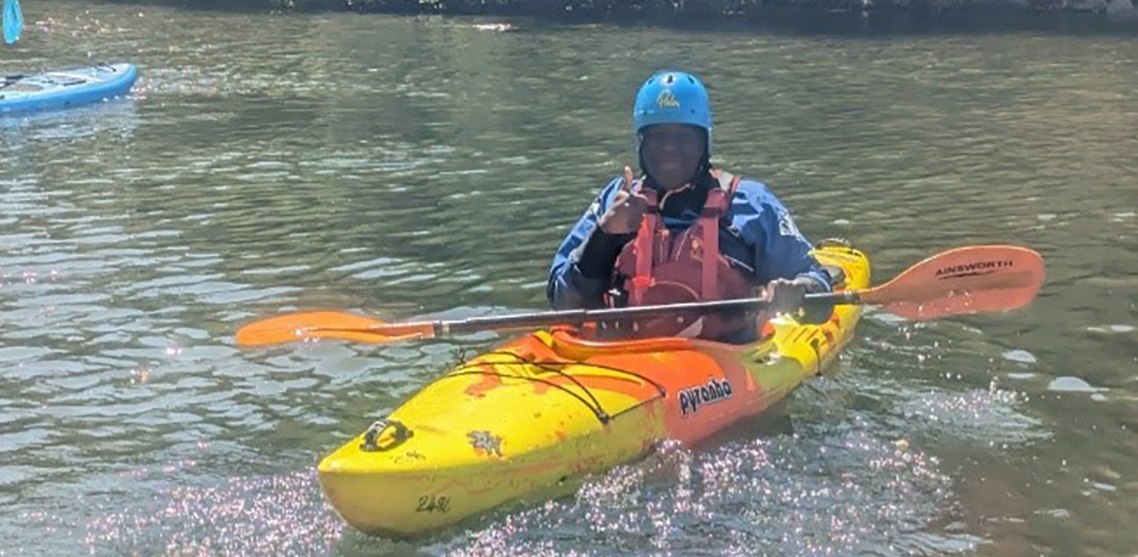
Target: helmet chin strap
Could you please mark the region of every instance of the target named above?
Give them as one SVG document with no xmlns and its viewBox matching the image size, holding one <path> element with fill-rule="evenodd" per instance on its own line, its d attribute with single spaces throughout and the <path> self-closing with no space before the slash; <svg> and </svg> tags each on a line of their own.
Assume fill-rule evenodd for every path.
<svg viewBox="0 0 1138 557">
<path fill-rule="evenodd" d="M 692 179 L 698 178 L 701 175 L 709 173 L 712 167 L 710 160 L 710 155 L 705 148 L 704 154 L 698 166 L 695 174 Z"/>
</svg>

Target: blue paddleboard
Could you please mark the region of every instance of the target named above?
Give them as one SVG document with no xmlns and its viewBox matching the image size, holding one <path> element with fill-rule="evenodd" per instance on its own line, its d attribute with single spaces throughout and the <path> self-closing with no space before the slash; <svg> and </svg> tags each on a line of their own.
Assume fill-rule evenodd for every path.
<svg viewBox="0 0 1138 557">
<path fill-rule="evenodd" d="M 126 94 L 137 79 L 137 68 L 132 64 L 103 65 L 30 75 L 14 75 L 0 77 L 0 116 L 4 116 L 64 108 L 97 102 Z"/>
</svg>

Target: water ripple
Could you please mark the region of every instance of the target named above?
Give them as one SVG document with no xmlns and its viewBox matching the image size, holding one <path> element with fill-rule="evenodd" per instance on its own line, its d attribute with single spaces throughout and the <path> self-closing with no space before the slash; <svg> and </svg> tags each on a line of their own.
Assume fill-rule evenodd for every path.
<svg viewBox="0 0 1138 557">
<path fill-rule="evenodd" d="M 536 27 L 527 22 L 323 14 L 235 13 L 61 0 L 31 7 L 26 39 L 7 48 L 0 69 L 8 73 L 121 60 L 137 62 L 142 77 L 128 99 L 0 122 L 0 504 L 4 555 L 139 554 L 783 554 L 1126 553 L 1138 542 L 1128 525 L 1138 512 L 1125 472 L 1136 456 L 1124 439 L 1135 430 L 1138 220 L 1130 201 L 1138 168 L 1131 40 L 1118 36 L 930 35 L 875 37 L 783 36 L 724 30 L 709 32 L 609 26 Z M 342 308 L 390 319 L 491 315 L 546 307 L 543 284 L 553 250 L 597 190 L 633 159 L 628 111 L 632 93 L 649 71 L 676 64 L 704 75 L 716 102 L 716 164 L 769 182 L 811 237 L 847 236 L 872 255 L 878 284 L 935 251 L 964 244 L 1009 243 L 1036 247 L 1048 261 L 1048 280 L 1036 304 L 1017 312 L 915 324 L 874 309 L 836 371 L 791 398 L 776 430 L 744 431 L 716 444 L 664 453 L 588 481 L 575 496 L 501 510 L 416 544 L 369 538 L 342 527 L 322 502 L 310 470 L 318 458 L 392 409 L 451 365 L 504 339 L 493 333 L 379 347 L 326 342 L 252 350 L 234 346 L 233 330 L 253 319 L 295 309 Z"/>
</svg>

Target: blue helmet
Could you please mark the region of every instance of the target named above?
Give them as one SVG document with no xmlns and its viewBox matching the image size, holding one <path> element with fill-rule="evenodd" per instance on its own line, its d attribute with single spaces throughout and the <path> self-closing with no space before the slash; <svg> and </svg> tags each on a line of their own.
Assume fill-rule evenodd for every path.
<svg viewBox="0 0 1138 557">
<path fill-rule="evenodd" d="M 677 71 L 665 71 L 653 75 L 642 86 L 637 95 L 633 113 L 634 133 L 638 138 L 644 127 L 657 124 L 686 124 L 698 127 L 705 131 L 707 142 L 707 153 L 711 152 L 712 111 L 707 90 L 698 78 L 690 74 Z"/>
</svg>

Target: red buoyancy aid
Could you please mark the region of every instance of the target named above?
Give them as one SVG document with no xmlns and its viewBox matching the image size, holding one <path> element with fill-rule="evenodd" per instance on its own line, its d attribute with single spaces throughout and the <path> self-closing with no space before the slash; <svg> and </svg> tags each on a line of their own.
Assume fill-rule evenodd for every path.
<svg viewBox="0 0 1138 557">
<path fill-rule="evenodd" d="M 710 190 L 701 214 L 695 223 L 681 231 L 675 233 L 663 225 L 655 192 L 649 189 L 641 192 L 650 201 L 650 209 L 643 217 L 636 238 L 625 245 L 616 260 L 615 269 L 621 281 L 618 285 L 626 294 L 628 306 L 666 304 L 739 298 L 753 296 L 753 282 L 719 253 L 719 229 L 739 182 L 739 177 L 717 171 L 712 172 L 720 186 Z M 701 317 L 677 315 L 658 318 L 638 320 L 630 325 L 633 335 L 639 337 L 668 336 L 683 336 L 717 340 L 730 331 L 746 326 L 743 315 L 726 318 L 722 316 L 709 315 Z"/>
</svg>

